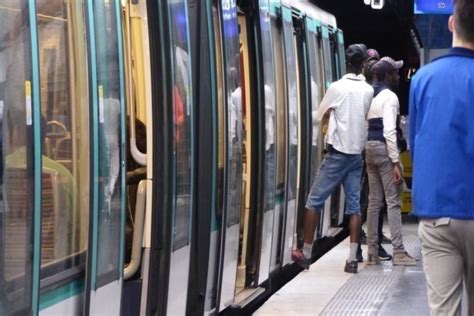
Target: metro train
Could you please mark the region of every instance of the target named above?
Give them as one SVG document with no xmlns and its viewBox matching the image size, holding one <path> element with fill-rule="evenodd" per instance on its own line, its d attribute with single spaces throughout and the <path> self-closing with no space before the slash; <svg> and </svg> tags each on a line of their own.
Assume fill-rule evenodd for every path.
<svg viewBox="0 0 474 316">
<path fill-rule="evenodd" d="M 121 0 L 0 0 L 0 113 L 1 123 L 0 308 L 0 315 L 211 315 L 241 310 L 270 290 L 272 280 L 293 264 L 291 253 L 301 238 L 305 200 L 324 153 L 324 125 L 317 122 L 313 115 L 329 84 L 345 74 L 344 37 L 333 16 L 306 1 L 274 0 Z M 317 237 L 320 241 L 344 233 L 344 192 L 340 188 L 326 203 Z"/>
</svg>

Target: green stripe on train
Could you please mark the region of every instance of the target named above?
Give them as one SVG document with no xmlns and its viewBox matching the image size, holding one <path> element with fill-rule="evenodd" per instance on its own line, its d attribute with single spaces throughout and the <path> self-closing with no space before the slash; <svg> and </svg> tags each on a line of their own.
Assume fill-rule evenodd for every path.
<svg viewBox="0 0 474 316">
<path fill-rule="evenodd" d="M 57 304 L 67 299 L 79 294 L 84 291 L 84 279 L 80 279 L 82 280 L 77 280 L 67 284 L 63 286 L 41 295 L 40 297 L 39 310 L 42 310 Z"/>
</svg>

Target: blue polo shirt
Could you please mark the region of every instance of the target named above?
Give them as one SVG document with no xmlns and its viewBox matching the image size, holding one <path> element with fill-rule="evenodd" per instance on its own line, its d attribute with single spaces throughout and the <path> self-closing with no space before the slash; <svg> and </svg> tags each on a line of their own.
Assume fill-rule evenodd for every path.
<svg viewBox="0 0 474 316">
<path fill-rule="evenodd" d="M 413 178 L 412 197 L 414 214 L 422 218 L 431 218 L 448 217 L 456 219 L 474 219 L 474 51 L 463 48 L 452 48 L 447 55 L 440 57 L 417 72 L 411 84 L 409 112 L 410 122 L 410 145 L 413 164 Z"/>
</svg>

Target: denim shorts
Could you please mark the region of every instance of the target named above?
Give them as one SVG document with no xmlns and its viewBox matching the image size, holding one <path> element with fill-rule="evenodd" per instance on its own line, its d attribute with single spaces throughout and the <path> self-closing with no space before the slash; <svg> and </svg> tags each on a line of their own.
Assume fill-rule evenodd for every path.
<svg viewBox="0 0 474 316">
<path fill-rule="evenodd" d="M 342 183 L 346 199 L 345 210 L 345 214 L 352 215 L 360 215 L 360 196 L 361 178 L 363 167 L 363 160 L 361 154 L 351 155 L 333 151 L 326 154 L 322 164 L 314 181 L 306 204 L 306 208 L 315 211 L 321 211 L 328 197 L 334 192 L 338 185 Z"/>
</svg>

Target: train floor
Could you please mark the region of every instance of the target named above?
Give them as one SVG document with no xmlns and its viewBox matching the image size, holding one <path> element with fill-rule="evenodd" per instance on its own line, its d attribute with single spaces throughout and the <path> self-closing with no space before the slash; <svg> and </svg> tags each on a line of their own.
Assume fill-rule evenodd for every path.
<svg viewBox="0 0 474 316">
<path fill-rule="evenodd" d="M 416 266 L 407 267 L 399 266 L 392 266 L 391 261 L 383 261 L 381 265 L 369 266 L 365 262 L 359 265 L 359 274 L 350 274 L 343 272 L 344 264 L 349 252 L 349 237 L 313 264 L 309 270 L 302 272 L 277 292 L 255 312 L 255 316 L 328 315 L 399 315 L 429 315 L 429 310 L 426 291 L 426 282 L 422 267 L 421 254 L 421 245 L 417 235 L 417 223 L 403 223 L 403 235 L 405 247 L 410 254 L 420 259 Z M 392 245 L 383 245 L 387 252 L 392 253 Z M 364 261 L 367 256 L 367 246 L 363 246 Z M 389 231 L 387 223 L 384 223 L 384 233 Z M 462 315 L 467 315 L 464 303 Z"/>
</svg>

